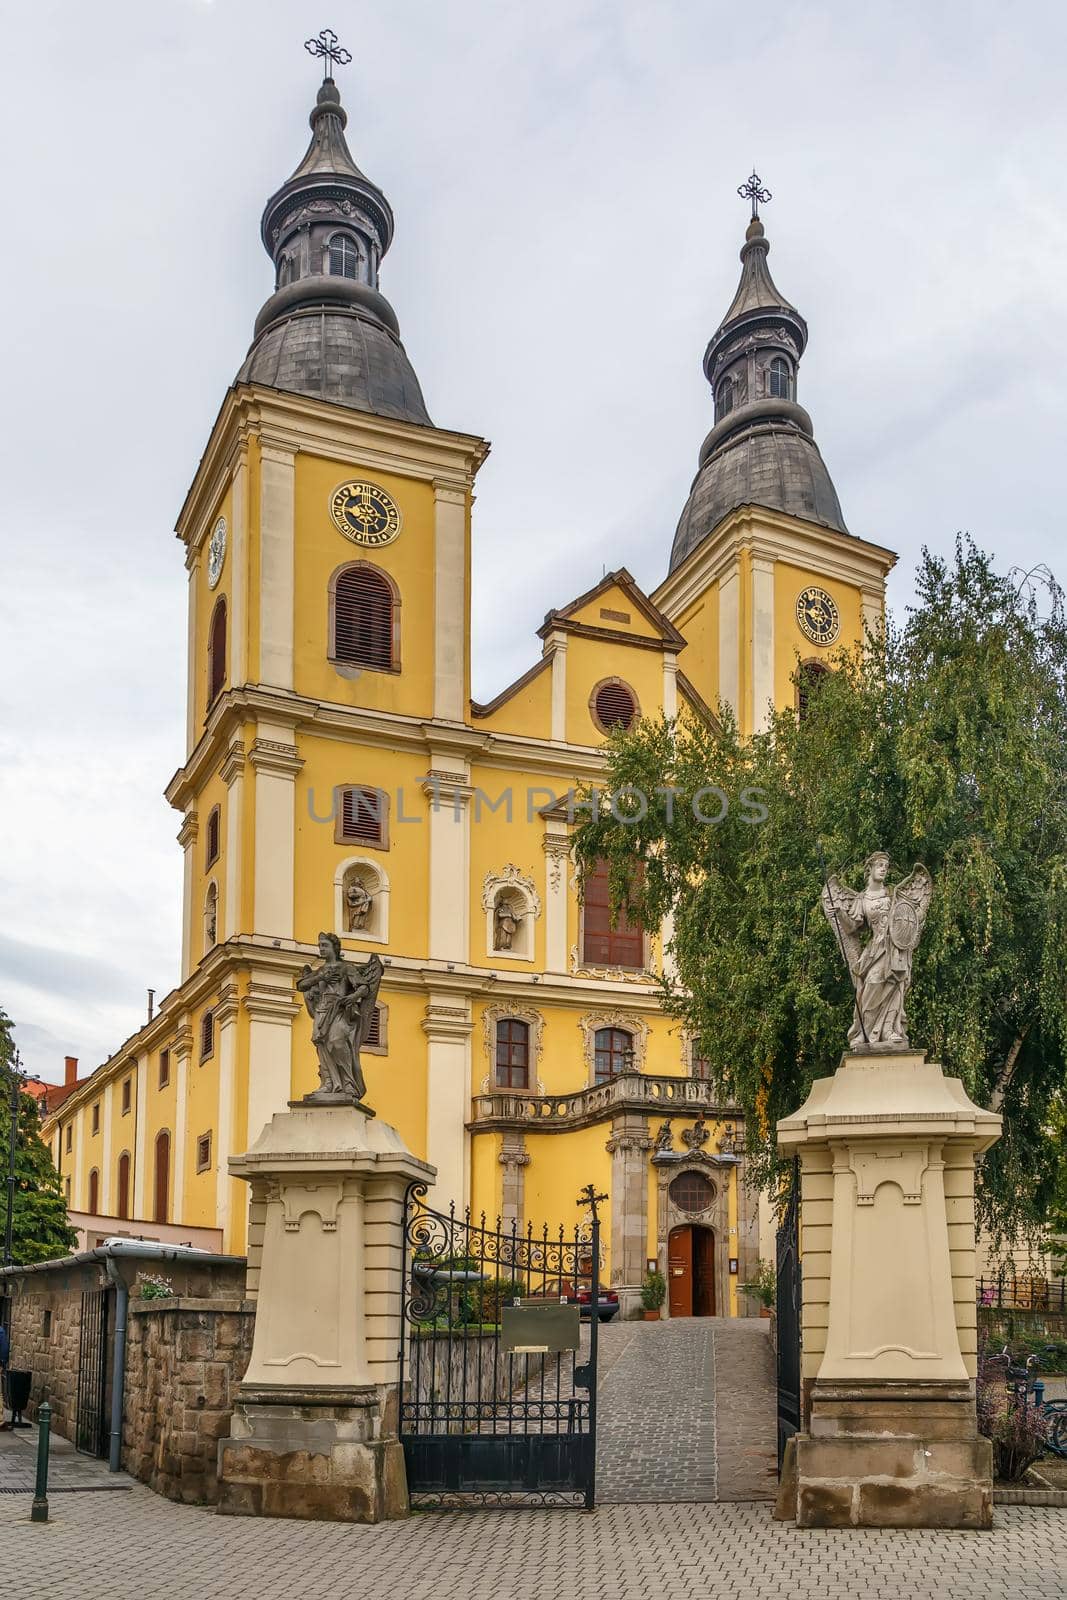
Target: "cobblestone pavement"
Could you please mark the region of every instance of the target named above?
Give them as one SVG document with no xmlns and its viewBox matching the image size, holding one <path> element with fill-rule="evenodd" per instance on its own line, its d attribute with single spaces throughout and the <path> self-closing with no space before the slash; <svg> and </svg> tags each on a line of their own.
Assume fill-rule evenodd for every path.
<svg viewBox="0 0 1067 1600">
<path fill-rule="evenodd" d="M 701 1600 L 771 1600 L 816 1595 L 831 1600 L 1064 1600 L 1067 1511 L 1023 1507 L 1000 1509 L 993 1533 L 803 1531 L 771 1521 L 768 1504 L 612 1506 L 594 1512 L 533 1510 L 435 1513 L 374 1528 L 216 1517 L 211 1511 L 173 1505 L 139 1485 L 127 1494 L 57 1495 L 48 1526 L 28 1522 L 28 1497 L 0 1496 L 0 1594 L 23 1600 L 275 1600 L 401 1599 L 426 1594 L 437 1600 Z"/>
<path fill-rule="evenodd" d="M 598 1396 L 598 1501 L 603 1504 L 706 1502 L 773 1498 L 776 1484 L 775 1376 L 766 1323 L 758 1320 L 718 1318 L 608 1324 L 601 1331 Z"/>
</svg>

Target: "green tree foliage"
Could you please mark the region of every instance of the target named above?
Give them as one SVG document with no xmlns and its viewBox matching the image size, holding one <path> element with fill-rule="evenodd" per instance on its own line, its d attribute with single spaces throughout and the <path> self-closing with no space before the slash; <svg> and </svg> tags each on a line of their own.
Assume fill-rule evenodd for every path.
<svg viewBox="0 0 1067 1600">
<path fill-rule="evenodd" d="M 77 1235 L 69 1224 L 59 1176 L 41 1138 L 37 1104 L 31 1095 L 19 1094 L 13 1217 L 13 1260 L 19 1265 L 66 1256 L 75 1247 Z M 0 1190 L 0 1241 L 6 1224 L 11 1117 L 10 1075 L 0 1070 L 0 1172 L 4 1183 Z M 5 1068 L 12 1064 L 11 1020 L 0 1011 L 0 1060 Z"/>
<path fill-rule="evenodd" d="M 782 710 L 765 732 L 744 741 L 726 711 L 719 726 L 648 720 L 611 741 L 607 786 L 615 798 L 577 828 L 579 865 L 609 859 L 613 899 L 653 927 L 672 911 L 675 978 L 664 981 L 665 1001 L 699 1040 L 722 1095 L 742 1105 L 756 1176 L 774 1177 L 774 1122 L 800 1105 L 813 1079 L 833 1072 L 844 1046 L 852 1005 L 850 980 L 819 902 L 822 846 L 828 868 L 858 888 L 866 856 L 877 847 L 889 851 L 899 876 L 921 860 L 934 876 L 934 897 L 917 957 L 908 1009 L 911 1044 L 943 1063 L 977 1101 L 1005 1113 L 1005 1136 L 981 1164 L 979 1209 L 992 1233 L 1043 1219 L 1055 1189 L 1062 1142 L 1051 1131 L 1050 1104 L 1064 1086 L 1067 1043 L 1067 636 L 1062 595 L 1050 578 L 1037 584 L 996 573 L 989 558 L 962 538 L 948 563 L 924 552 L 917 578 L 917 603 L 879 648 L 835 653 L 829 673 L 812 686 L 804 719 Z M 743 796 L 755 789 L 767 819 L 756 825 Z M 721 822 L 700 821 L 724 809 L 711 784 L 730 798 Z"/>
</svg>

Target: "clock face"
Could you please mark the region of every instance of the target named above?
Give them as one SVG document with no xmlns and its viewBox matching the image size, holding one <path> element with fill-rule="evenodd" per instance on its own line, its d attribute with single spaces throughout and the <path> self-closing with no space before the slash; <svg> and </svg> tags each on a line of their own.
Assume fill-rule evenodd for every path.
<svg viewBox="0 0 1067 1600">
<path fill-rule="evenodd" d="M 796 617 L 801 630 L 807 638 L 817 644 L 825 646 L 833 643 L 840 631 L 840 619 L 838 609 L 832 597 L 822 588 L 811 586 L 802 591 L 796 601 Z"/>
<path fill-rule="evenodd" d="M 225 559 L 227 540 L 227 525 L 225 517 L 220 517 L 213 530 L 208 547 L 208 580 L 210 589 L 214 589 L 220 579 Z"/>
<path fill-rule="evenodd" d="M 330 500 L 330 514 L 335 525 L 344 535 L 358 544 L 368 547 L 385 546 L 398 536 L 401 526 L 400 511 L 393 499 L 380 487 L 364 481 L 350 481 L 339 486 L 333 493 Z"/>
</svg>

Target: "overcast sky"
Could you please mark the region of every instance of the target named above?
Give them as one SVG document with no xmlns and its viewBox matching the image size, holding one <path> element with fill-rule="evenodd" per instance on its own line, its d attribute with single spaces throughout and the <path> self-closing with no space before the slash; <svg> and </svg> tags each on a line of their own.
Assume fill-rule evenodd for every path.
<svg viewBox="0 0 1067 1600">
<path fill-rule="evenodd" d="M 382 277 L 435 422 L 490 438 L 475 514 L 474 695 L 487 700 L 536 658 L 541 617 L 623 563 L 650 589 L 661 579 L 712 409 L 700 358 L 734 291 L 747 210 L 734 191 L 755 164 L 774 198 L 765 215 L 777 285 L 807 316 L 811 337 L 798 384 L 852 531 L 900 551 L 890 600 L 904 606 L 921 544 L 947 552 L 961 527 L 1011 565 L 1062 561 L 1067 212 L 1063 5 L 916 0 L 729 6 L 710 0 L 329 0 L 41 1 L 4 10 L 0 110 L 7 224 L 0 260 L 0 428 L 5 647 L 0 730 L 0 817 L 7 854 L 0 886 L 0 996 L 30 1068 L 59 1078 L 65 1052 L 92 1068 L 142 1022 L 146 987 L 165 993 L 178 979 L 181 859 L 163 786 L 183 758 L 185 574 L 172 526 L 220 403 L 243 357 L 272 272 L 257 235 L 261 206 L 300 160 L 319 75 L 302 41 L 328 24 L 355 55 L 339 76 L 353 155 L 393 202 L 398 231 Z"/>
</svg>

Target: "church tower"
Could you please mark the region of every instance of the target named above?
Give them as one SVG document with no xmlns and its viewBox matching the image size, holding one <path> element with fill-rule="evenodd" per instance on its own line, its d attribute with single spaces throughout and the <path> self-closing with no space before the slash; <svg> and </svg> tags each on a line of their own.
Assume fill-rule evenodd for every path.
<svg viewBox="0 0 1067 1600">
<path fill-rule="evenodd" d="M 379 275 L 395 229 L 389 201 L 352 159 L 338 87 L 327 74 L 310 113 L 311 141 L 293 175 L 266 201 L 260 235 L 274 268 L 274 287 L 256 319 L 251 346 L 222 407 L 178 521 L 189 575 L 188 755 L 166 792 L 184 818 L 180 836 L 185 852 L 182 994 L 185 1023 L 178 1045 L 173 1215 L 182 1215 L 200 1176 L 182 1162 L 200 1119 L 224 1152 L 244 1148 L 274 1112 L 316 1085 L 315 1056 L 294 981 L 324 928 L 363 954 L 393 950 L 368 1051 L 385 1048 L 413 1062 L 427 1062 L 426 993 L 416 975 L 431 958 L 465 960 L 467 949 L 450 946 L 445 907 L 467 897 L 466 863 L 441 831 L 454 785 L 464 788 L 469 695 L 470 514 L 474 476 L 488 449 L 483 440 L 434 427 Z M 375 1085 L 375 1108 L 390 1122 L 418 1106 L 412 1136 L 425 1148 L 427 1085 L 414 1073 Z M 212 1206 L 229 1240 L 244 1242 L 235 1221 L 244 1196 L 219 1161 Z M 442 806 L 425 817 L 428 779 Z M 219 1092 L 209 1115 L 207 1061 Z"/>
<path fill-rule="evenodd" d="M 744 732 L 765 727 L 770 707 L 793 703 L 791 680 L 799 659 L 811 673 L 822 670 L 826 654 L 834 645 L 879 631 L 883 614 L 885 578 L 895 556 L 850 534 L 831 478 L 815 440 L 811 416 L 797 400 L 799 366 L 809 338 L 805 318 L 777 289 L 768 267 L 769 244 L 758 207 L 771 198 L 755 173 L 738 192 L 751 201 L 751 216 L 741 251 L 742 272 L 734 298 L 705 351 L 703 369 L 713 394 L 714 423 L 699 452 L 698 470 L 675 533 L 667 578 L 653 597 L 690 642 L 685 664 L 691 680 L 712 706 L 720 699 L 734 709 Z"/>
</svg>

